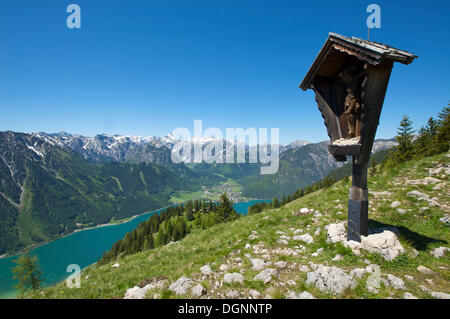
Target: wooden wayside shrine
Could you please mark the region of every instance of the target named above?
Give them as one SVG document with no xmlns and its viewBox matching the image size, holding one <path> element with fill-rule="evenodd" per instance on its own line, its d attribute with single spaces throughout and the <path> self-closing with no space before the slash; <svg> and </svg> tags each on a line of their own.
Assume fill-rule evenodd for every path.
<svg viewBox="0 0 450 319">
<path fill-rule="evenodd" d="M 353 160 L 352 185 L 349 195 L 348 214 L 347 239 L 360 242 L 360 235 L 368 235 L 368 207 L 367 168 L 391 72 L 394 62 L 399 62 L 403 64 L 410 64 L 417 56 L 402 50 L 397 49 L 384 44 L 352 37 L 347 37 L 334 33 L 329 33 L 329 36 L 314 62 L 300 85 L 301 90 L 312 89 L 315 93 L 315 98 L 322 116 L 330 138 L 329 151 L 337 161 L 347 161 L 347 156 L 352 156 Z"/>
</svg>

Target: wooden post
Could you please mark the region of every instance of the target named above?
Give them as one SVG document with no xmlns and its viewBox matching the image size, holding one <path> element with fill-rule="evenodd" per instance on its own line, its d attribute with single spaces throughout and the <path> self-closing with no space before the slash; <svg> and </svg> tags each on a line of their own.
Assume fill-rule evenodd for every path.
<svg viewBox="0 0 450 319">
<path fill-rule="evenodd" d="M 356 163 L 355 156 L 353 156 L 352 181 L 352 185 L 349 192 L 348 213 L 347 240 L 353 240 L 359 242 L 361 241 L 361 235 L 368 236 L 368 200 L 367 177 L 367 171 L 368 163 L 366 162 L 360 164 Z"/>
</svg>

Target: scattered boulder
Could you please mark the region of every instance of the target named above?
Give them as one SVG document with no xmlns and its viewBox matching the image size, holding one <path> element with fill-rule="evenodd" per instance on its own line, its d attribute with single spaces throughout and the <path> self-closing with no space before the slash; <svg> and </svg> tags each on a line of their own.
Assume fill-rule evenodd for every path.
<svg viewBox="0 0 450 319">
<path fill-rule="evenodd" d="M 450 251 L 450 248 L 444 247 L 438 247 L 431 252 L 432 254 L 435 258 L 439 258 L 444 257 L 447 251 Z"/>
<path fill-rule="evenodd" d="M 423 193 L 416 190 L 412 191 L 411 191 L 407 193 L 407 195 L 412 197 L 416 197 L 420 200 L 428 200 L 429 198 L 429 196 Z"/>
<path fill-rule="evenodd" d="M 315 257 L 316 257 L 323 252 L 323 248 L 318 248 L 320 249 L 316 249 L 318 250 L 310 256 Z"/>
<path fill-rule="evenodd" d="M 445 293 L 441 292 L 432 292 L 430 293 L 433 298 L 444 299 L 450 299 L 450 294 Z"/>
<path fill-rule="evenodd" d="M 450 215 L 448 214 L 445 215 L 445 216 L 439 219 L 439 221 L 440 221 L 446 224 L 446 225 L 450 225 Z"/>
<path fill-rule="evenodd" d="M 201 273 L 205 276 L 209 276 L 213 274 L 213 272 L 210 266 L 211 265 L 205 265 L 201 267 L 200 268 Z"/>
<path fill-rule="evenodd" d="M 309 270 L 308 266 L 304 265 L 299 265 L 299 271 L 302 272 L 309 272 Z"/>
<path fill-rule="evenodd" d="M 366 269 L 362 268 L 356 268 L 352 270 L 351 269 L 350 276 L 355 277 L 359 279 L 361 279 L 364 275 L 366 273 Z"/>
<path fill-rule="evenodd" d="M 401 204 L 402 203 L 398 201 L 394 201 L 390 206 L 392 208 L 396 208 L 400 206 Z"/>
<path fill-rule="evenodd" d="M 226 295 L 227 298 L 232 299 L 238 299 L 240 295 L 238 291 L 234 290 L 230 290 L 232 291 L 228 291 Z"/>
<path fill-rule="evenodd" d="M 393 275 L 389 274 L 387 275 L 387 279 L 389 283 L 394 289 L 399 290 L 407 290 L 407 289 L 402 279 L 399 278 Z"/>
<path fill-rule="evenodd" d="M 432 275 L 436 274 L 435 272 L 428 268 L 422 265 L 421 265 L 417 267 L 417 270 L 422 273 L 428 275 Z"/>
<path fill-rule="evenodd" d="M 370 252 L 374 252 L 380 254 L 386 261 L 391 261 L 399 255 L 404 253 L 406 251 L 398 240 L 395 234 L 391 231 L 386 230 L 381 233 L 365 236 L 361 236 L 361 244 L 353 246 L 356 249 L 360 248 Z"/>
<path fill-rule="evenodd" d="M 206 294 L 206 290 L 201 284 L 197 284 L 199 285 L 194 286 L 191 290 L 192 295 L 199 298 L 205 294 Z"/>
<path fill-rule="evenodd" d="M 274 266 L 279 269 L 285 269 L 287 266 L 287 262 L 285 261 L 279 261 L 275 263 L 274 262 Z"/>
<path fill-rule="evenodd" d="M 347 289 L 354 289 L 357 283 L 353 278 L 353 277 L 345 273 L 345 271 L 335 266 L 331 267 L 321 265 L 320 264 L 316 270 L 307 274 L 306 285 L 313 285 L 321 291 L 326 292 L 332 293 L 336 295 L 343 293 Z"/>
<path fill-rule="evenodd" d="M 254 280 L 258 280 L 261 281 L 266 284 L 267 283 L 269 283 L 272 279 L 272 277 L 277 277 L 278 275 L 278 270 L 277 270 L 273 268 L 269 268 L 262 271 L 254 277 Z"/>
<path fill-rule="evenodd" d="M 419 299 L 410 293 L 408 292 L 407 292 L 405 294 L 404 292 L 403 298 L 406 299 Z"/>
<path fill-rule="evenodd" d="M 310 212 L 311 211 L 307 208 L 301 208 L 299 211 L 300 214 L 309 214 Z"/>
<path fill-rule="evenodd" d="M 298 299 L 316 299 L 312 294 L 306 291 L 305 291 L 300 294 Z"/>
<path fill-rule="evenodd" d="M 136 286 L 127 290 L 125 294 L 124 299 L 144 299 L 146 295 L 149 290 L 154 288 L 154 286 L 150 284 L 147 284 L 147 285 L 142 288 L 141 288 L 138 286 Z"/>
<path fill-rule="evenodd" d="M 244 280 L 244 278 L 242 274 L 236 272 L 234 273 L 228 273 L 224 275 L 223 282 L 231 284 L 233 283 L 237 283 L 242 284 Z"/>
<path fill-rule="evenodd" d="M 337 224 L 330 224 L 326 226 L 327 234 L 327 242 L 331 243 L 344 242 L 346 241 L 346 230 L 344 224 L 345 223 L 339 223 Z"/>
<path fill-rule="evenodd" d="M 228 269 L 228 265 L 224 264 L 222 264 L 219 268 L 220 271 L 227 271 Z"/>
<path fill-rule="evenodd" d="M 254 299 L 255 299 L 259 298 L 261 294 L 260 293 L 259 291 L 253 289 L 249 291 L 250 296 Z"/>
<path fill-rule="evenodd" d="M 409 275 L 404 275 L 404 277 L 410 281 L 413 281 L 414 279 L 414 277 Z"/>
<path fill-rule="evenodd" d="M 305 291 L 300 294 L 298 294 L 294 292 L 290 292 L 286 298 L 287 299 L 315 299 L 315 297 L 313 295 L 306 291 Z"/>
<path fill-rule="evenodd" d="M 169 286 L 169 290 L 173 291 L 174 292 L 178 295 L 182 295 L 186 294 L 193 284 L 194 282 L 190 278 L 183 276 Z"/>
<path fill-rule="evenodd" d="M 267 267 L 271 266 L 273 264 L 270 262 L 266 262 L 265 260 L 256 258 L 250 258 L 250 261 L 252 265 L 252 269 L 257 271 L 262 270 Z"/>
<path fill-rule="evenodd" d="M 314 240 L 312 236 L 308 234 L 306 234 L 302 235 L 295 236 L 294 235 L 293 240 L 299 241 L 302 241 L 306 243 L 306 244 L 310 244 L 314 242 Z"/>
</svg>

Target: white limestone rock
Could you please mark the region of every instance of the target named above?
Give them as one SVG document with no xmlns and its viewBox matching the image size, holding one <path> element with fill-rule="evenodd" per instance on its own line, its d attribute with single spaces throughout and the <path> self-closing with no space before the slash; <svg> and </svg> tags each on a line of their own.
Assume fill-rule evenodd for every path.
<svg viewBox="0 0 450 319">
<path fill-rule="evenodd" d="M 429 275 L 434 275 L 435 273 L 435 272 L 428 268 L 422 265 L 419 265 L 417 268 L 418 271 L 424 274 Z"/>
<path fill-rule="evenodd" d="M 254 277 L 254 280 L 258 280 L 261 281 L 266 284 L 267 283 L 269 283 L 272 279 L 273 277 L 277 277 L 278 275 L 278 270 L 277 270 L 273 268 L 269 268 L 262 271 Z"/>
<path fill-rule="evenodd" d="M 136 286 L 127 290 L 125 294 L 124 299 L 144 299 L 146 295 L 149 290 L 154 288 L 154 286 L 150 284 L 147 284 L 147 285 L 142 288 L 141 288 L 138 286 Z"/>
<path fill-rule="evenodd" d="M 224 275 L 223 282 L 231 284 L 233 283 L 237 283 L 242 284 L 244 280 L 244 278 L 242 274 L 236 272 L 234 273 L 228 273 Z"/>
<path fill-rule="evenodd" d="M 407 290 L 407 289 L 402 279 L 399 278 L 391 274 L 387 274 L 387 279 L 389 283 L 394 289 L 399 290 Z"/>
<path fill-rule="evenodd" d="M 326 226 L 327 234 L 327 242 L 332 243 L 345 242 L 346 240 L 346 236 L 347 236 L 345 227 L 344 223 L 339 223 L 335 224 L 330 224 Z"/>
<path fill-rule="evenodd" d="M 250 258 L 250 261 L 252 265 L 252 269 L 257 271 L 262 270 L 267 267 L 271 266 L 273 264 L 270 262 L 266 262 L 265 260 L 257 258 Z"/>
<path fill-rule="evenodd" d="M 386 230 L 381 233 L 374 234 L 367 236 L 361 236 L 361 248 L 370 252 L 374 252 L 380 254 L 386 261 L 391 261 L 399 255 L 404 253 L 406 251 L 398 240 L 395 234 L 391 231 Z"/>
<path fill-rule="evenodd" d="M 303 235 L 294 236 L 293 239 L 293 240 L 305 242 L 306 244 L 310 244 L 314 242 L 314 240 L 312 236 L 308 234 L 305 234 Z"/>
<path fill-rule="evenodd" d="M 447 251 L 450 251 L 450 249 L 446 247 L 439 247 L 435 249 L 430 253 L 436 258 L 439 258 L 444 257 Z"/>
<path fill-rule="evenodd" d="M 198 298 L 206 294 L 206 289 L 200 284 L 199 284 L 195 286 L 191 289 L 192 296 L 193 295 Z"/>
<path fill-rule="evenodd" d="M 207 276 L 209 276 L 213 274 L 213 272 L 210 266 L 210 265 L 206 264 L 208 265 L 205 265 L 201 267 L 200 266 L 200 270 L 202 274 L 202 275 Z"/>
<path fill-rule="evenodd" d="M 169 290 L 173 291 L 174 292 L 178 295 L 182 295 L 186 294 L 191 287 L 194 283 L 190 278 L 183 276 L 169 286 Z"/>
<path fill-rule="evenodd" d="M 317 270 L 308 273 L 307 276 L 306 284 L 314 286 L 321 291 L 326 292 L 332 293 L 338 295 L 342 293 L 347 289 L 354 289 L 357 284 L 356 280 L 354 280 L 352 276 L 348 275 L 345 271 L 335 266 L 331 267 L 319 265 Z"/>
<path fill-rule="evenodd" d="M 433 298 L 444 299 L 450 299 L 450 294 L 445 293 L 441 292 L 432 292 L 430 293 Z"/>
</svg>

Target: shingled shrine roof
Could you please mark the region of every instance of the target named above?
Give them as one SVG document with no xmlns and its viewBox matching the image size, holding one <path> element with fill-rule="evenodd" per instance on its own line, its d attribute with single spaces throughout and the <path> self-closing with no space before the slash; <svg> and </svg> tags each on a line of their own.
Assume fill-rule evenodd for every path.
<svg viewBox="0 0 450 319">
<path fill-rule="evenodd" d="M 340 52 L 346 53 L 366 62 L 373 65 L 377 65 L 387 60 L 398 62 L 405 64 L 410 64 L 417 56 L 405 51 L 394 48 L 385 44 L 375 42 L 352 37 L 351 38 L 334 33 L 329 33 L 327 40 L 309 70 L 300 86 L 301 90 L 307 90 L 310 86 L 313 79 L 319 71 L 320 71 L 324 61 L 328 59 L 333 53 Z M 329 70 L 324 73 L 328 73 L 332 70 Z"/>
</svg>

